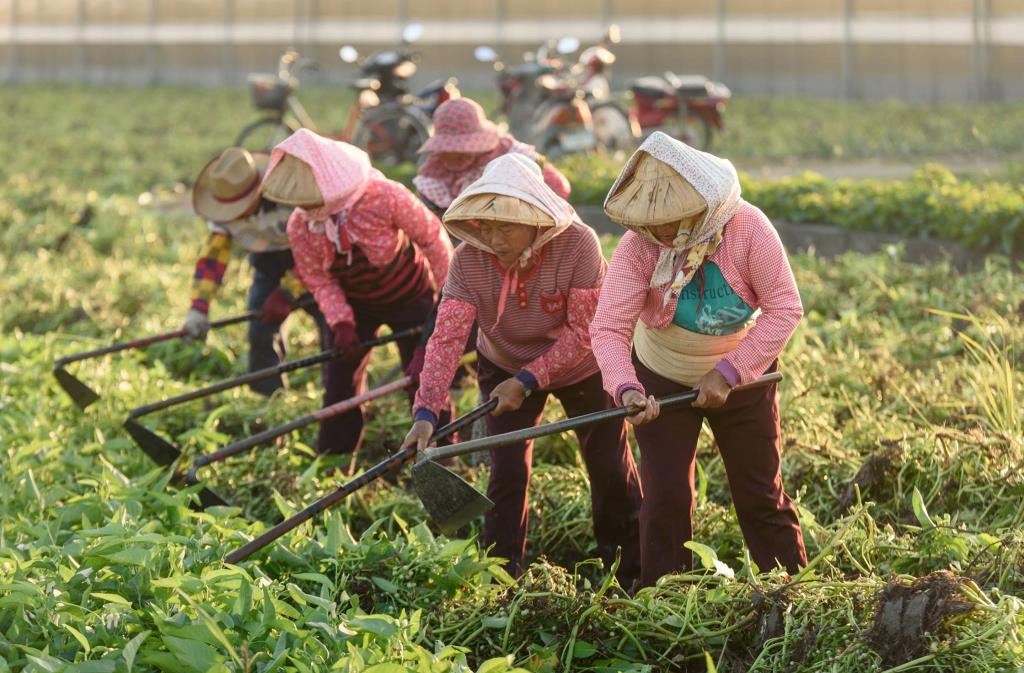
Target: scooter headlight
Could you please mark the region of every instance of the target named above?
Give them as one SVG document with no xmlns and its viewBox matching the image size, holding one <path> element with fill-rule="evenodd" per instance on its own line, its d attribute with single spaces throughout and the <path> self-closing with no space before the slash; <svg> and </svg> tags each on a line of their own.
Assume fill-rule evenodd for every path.
<svg viewBox="0 0 1024 673">
<path fill-rule="evenodd" d="M 367 89 L 360 92 L 358 99 L 358 103 L 361 108 L 368 108 L 377 106 L 380 102 L 379 97 L 374 90 Z"/>
</svg>

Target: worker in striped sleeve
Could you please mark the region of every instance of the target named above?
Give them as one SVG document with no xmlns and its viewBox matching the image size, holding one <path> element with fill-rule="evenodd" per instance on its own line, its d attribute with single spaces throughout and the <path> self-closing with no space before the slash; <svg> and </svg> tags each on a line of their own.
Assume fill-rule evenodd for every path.
<svg viewBox="0 0 1024 673">
<path fill-rule="evenodd" d="M 658 131 L 640 146 L 616 180 L 604 204 L 608 216 L 628 229 L 613 256 L 590 332 L 607 391 L 619 402 L 639 409 L 628 419 L 634 426 L 641 453 L 640 467 L 644 498 L 640 514 L 642 582 L 650 586 L 662 575 L 691 568 L 692 556 L 682 544 L 692 538 L 695 456 L 702 423 L 707 418 L 724 461 L 740 526 L 755 563 L 765 572 L 780 564 L 790 572 L 807 563 L 796 507 L 783 489 L 780 471 L 780 427 L 775 385 L 730 394 L 730 388 L 775 370 L 779 356 L 802 316 L 801 300 L 783 246 L 772 224 L 758 208 L 742 200 L 736 172 L 730 162 L 696 150 Z M 693 406 L 661 411 L 654 397 L 693 389 L 701 390 Z"/>
<path fill-rule="evenodd" d="M 260 311 L 260 319 L 250 321 L 248 331 L 250 371 L 276 366 L 286 354 L 282 326 L 298 298 L 307 292 L 292 271 L 294 265 L 286 232 L 286 224 L 291 211 L 261 198 L 258 190 L 261 173 L 267 168 L 269 154 L 229 147 L 208 163 L 197 178 L 193 191 L 193 206 L 196 213 L 207 220 L 209 233 L 195 266 L 191 302 L 183 327 L 191 339 L 204 340 L 209 329 L 208 315 L 211 302 L 221 286 L 233 247 L 237 245 L 248 251 L 254 277 L 248 296 L 249 311 Z M 277 376 L 249 384 L 254 391 L 267 395 L 283 386 L 282 378 Z M 307 309 L 320 329 L 322 344 L 327 328 L 319 311 L 312 307 Z"/>
<path fill-rule="evenodd" d="M 457 196 L 481 176 L 486 166 L 494 159 L 505 154 L 516 153 L 532 159 L 541 165 L 545 183 L 561 198 L 568 199 L 571 187 L 569 181 L 555 166 L 544 159 L 532 145 L 520 142 L 511 136 L 500 132 L 496 124 L 488 120 L 481 105 L 470 98 L 458 98 L 441 103 L 433 116 L 433 135 L 417 150 L 425 157 L 412 181 L 420 198 L 440 217 Z M 422 368 L 423 350 L 419 348 L 407 373 L 417 376 Z M 469 335 L 466 352 L 471 352 L 476 340 L 475 325 Z M 429 331 L 424 334 L 421 345 L 425 345 Z"/>
<path fill-rule="evenodd" d="M 298 276 L 311 291 L 330 328 L 329 346 L 349 351 L 349 355 L 328 363 L 325 373 L 324 406 L 355 396 L 365 389 L 369 353 L 357 351 L 358 342 L 371 339 L 382 324 L 396 332 L 426 323 L 447 273 L 453 248 L 439 220 L 402 184 L 388 179 L 371 167 L 367 154 L 354 146 L 325 138 L 303 128 L 274 148 L 262 189 L 266 199 L 295 206 L 287 227 Z M 318 449 L 323 453 L 353 453 L 361 441 L 364 427 L 362 411 L 357 409 L 321 422 Z M 408 366 L 418 341 L 417 335 L 397 341 L 403 366 Z"/>
<path fill-rule="evenodd" d="M 428 343 L 414 407 L 415 420 L 403 446 L 425 447 L 438 422 L 438 413 L 447 403 L 448 389 L 473 322 L 478 321 L 478 381 L 484 399 L 499 398 L 498 406 L 487 419 L 488 434 L 498 434 L 538 424 L 549 394 L 559 399 L 570 417 L 612 407 L 611 399 L 602 389 L 598 367 L 590 348 L 588 331 L 606 266 L 595 232 L 580 221 L 573 208 L 546 186 L 537 163 L 517 153 L 492 160 L 481 177 L 455 200 L 443 218 L 447 230 L 464 242 L 458 247 L 444 289 L 434 332 Z M 599 556 L 610 566 L 619 547 L 622 551 L 619 579 L 628 588 L 639 573 L 637 514 L 641 496 L 638 475 L 627 443 L 624 422 L 611 420 L 576 432 L 590 479 L 595 534 Z M 528 512 L 527 488 L 530 480 L 533 442 L 522 442 L 490 450 L 492 471 L 487 492 L 496 505 L 486 516 L 483 540 L 507 560 L 510 573 L 519 574 L 524 565 Z"/>
</svg>

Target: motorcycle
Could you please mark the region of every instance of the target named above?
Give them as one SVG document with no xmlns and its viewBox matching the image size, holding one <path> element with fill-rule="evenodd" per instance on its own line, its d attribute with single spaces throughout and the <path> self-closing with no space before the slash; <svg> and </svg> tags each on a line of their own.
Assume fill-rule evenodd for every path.
<svg viewBox="0 0 1024 673">
<path fill-rule="evenodd" d="M 360 76 L 350 84 L 358 92 L 356 105 L 352 108 L 342 137 L 365 149 L 376 164 L 391 165 L 417 160 L 417 149 L 429 138 L 432 128 L 432 117 L 438 106 L 448 100 L 461 97 L 456 78 L 436 80 L 415 94 L 410 93 L 409 79 L 416 74 L 419 55 L 408 48 L 422 36 L 421 24 L 411 24 L 404 29 L 401 49 L 373 52 L 360 63 Z M 357 63 L 359 59 L 358 51 L 354 47 L 344 46 L 338 52 L 345 63 Z"/>
<path fill-rule="evenodd" d="M 630 84 L 634 103 L 629 115 L 641 129 L 644 138 L 658 129 L 698 149 L 709 150 L 715 133 L 724 130 L 724 112 L 732 94 L 727 86 L 719 82 L 714 82 L 702 75 L 678 75 L 667 71 L 663 77 L 641 77 Z"/>
<path fill-rule="evenodd" d="M 358 92 L 355 104 L 351 106 L 344 130 L 329 137 L 354 144 L 366 150 L 375 164 L 386 166 L 416 160 L 418 147 L 430 137 L 433 111 L 444 101 L 461 96 L 455 79 L 438 80 L 414 95 L 409 92 L 408 81 L 415 73 L 418 55 L 407 48 L 422 35 L 422 25 L 412 24 L 404 30 L 401 48 L 372 53 L 360 65 L 360 76 L 350 84 Z M 268 114 L 245 127 L 236 139 L 236 145 L 256 150 L 269 150 L 301 127 L 320 133 L 317 126 L 295 95 L 300 81 L 296 71 L 318 69 L 314 62 L 289 49 L 280 59 L 277 74 L 252 74 L 249 79 L 254 107 Z M 349 45 L 339 49 L 339 57 L 346 63 L 357 63 L 359 52 Z"/>
<path fill-rule="evenodd" d="M 585 93 L 592 113 L 595 136 L 599 145 L 610 152 L 628 152 L 635 148 L 641 136 L 641 130 L 639 124 L 626 110 L 625 106 L 613 95 L 610 82 L 610 71 L 617 58 L 609 47 L 622 41 L 618 25 L 612 24 L 599 43 L 582 51 L 577 63 L 573 68 L 573 74 L 579 78 L 580 87 Z"/>
<path fill-rule="evenodd" d="M 511 132 L 518 139 L 532 144 L 544 155 L 553 159 L 568 154 L 592 151 L 596 146 L 592 116 L 584 94 L 573 79 L 565 76 L 559 59 L 551 55 L 552 47 L 560 54 L 570 53 L 578 49 L 579 43 L 575 38 L 565 37 L 553 44 L 545 44 L 533 54 L 528 54 L 525 63 L 506 67 L 493 49 L 487 46 L 476 47 L 474 54 L 477 61 L 492 63 L 498 74 L 498 84 L 502 97 L 500 110 L 506 117 Z"/>
</svg>

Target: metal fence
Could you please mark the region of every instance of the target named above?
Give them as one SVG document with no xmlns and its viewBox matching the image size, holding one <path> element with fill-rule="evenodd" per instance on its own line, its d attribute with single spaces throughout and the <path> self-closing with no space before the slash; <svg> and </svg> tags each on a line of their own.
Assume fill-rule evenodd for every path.
<svg viewBox="0 0 1024 673">
<path fill-rule="evenodd" d="M 0 6 L 0 71 L 9 83 L 65 81 L 99 84 L 153 84 L 232 85 L 242 83 L 247 72 L 269 70 L 284 47 L 293 46 L 322 63 L 322 84 L 338 84 L 353 76 L 352 67 L 339 62 L 337 48 L 348 43 L 367 51 L 397 42 L 403 25 L 413 21 L 424 23 L 421 69 L 422 77 L 458 75 L 465 87 L 489 86 L 493 72 L 472 60 L 473 46 L 488 43 L 509 59 L 549 38 L 573 33 L 585 43 L 596 41 L 612 21 L 621 25 L 623 38 L 615 71 L 619 86 L 631 77 L 665 71 L 706 73 L 729 84 L 737 93 L 749 95 L 795 94 L 855 98 L 899 97 L 917 101 L 1015 99 L 1024 96 L 1024 0 L 564 0 L 556 4 L 546 0 L 92 0 L 6 0 Z"/>
</svg>

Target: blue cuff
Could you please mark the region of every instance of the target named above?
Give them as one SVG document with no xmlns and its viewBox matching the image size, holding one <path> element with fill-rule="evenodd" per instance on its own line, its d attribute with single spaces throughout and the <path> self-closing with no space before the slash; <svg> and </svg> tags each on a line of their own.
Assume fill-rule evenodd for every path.
<svg viewBox="0 0 1024 673">
<path fill-rule="evenodd" d="M 716 364 L 715 369 L 721 373 L 731 388 L 733 388 L 740 383 L 741 377 L 739 373 L 731 363 L 723 359 Z"/>
<path fill-rule="evenodd" d="M 539 383 L 533 374 L 524 369 L 517 373 L 514 378 L 523 384 L 523 385 L 527 391 L 534 391 L 539 387 Z"/>
<path fill-rule="evenodd" d="M 420 408 L 414 412 L 414 421 L 426 420 L 436 427 L 438 420 L 438 416 L 427 408 Z"/>
</svg>

